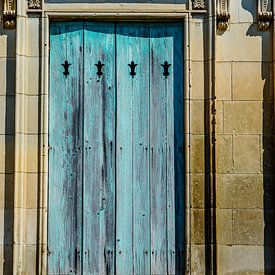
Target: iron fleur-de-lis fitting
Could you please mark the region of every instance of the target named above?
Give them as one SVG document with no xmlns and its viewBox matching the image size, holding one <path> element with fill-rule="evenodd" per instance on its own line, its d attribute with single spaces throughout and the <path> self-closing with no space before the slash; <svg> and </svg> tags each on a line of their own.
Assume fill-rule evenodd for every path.
<svg viewBox="0 0 275 275">
<path fill-rule="evenodd" d="M 64 63 L 65 64 L 61 64 L 64 68 L 64 70 L 63 74 L 65 75 L 66 79 L 69 74 L 69 70 L 68 69 L 70 68 L 68 67 L 72 65 L 69 63 L 68 63 L 67 59 Z"/>
<path fill-rule="evenodd" d="M 138 64 L 135 64 L 133 60 L 130 64 L 127 65 L 131 68 L 130 74 L 132 77 L 133 79 L 136 74 L 135 69 L 137 65 L 138 67 Z"/>
<path fill-rule="evenodd" d="M 166 61 L 165 60 L 164 64 L 161 64 L 161 66 L 162 66 L 164 70 L 163 74 L 165 77 L 166 79 L 169 75 L 169 67 L 172 65 L 170 64 Z"/>
<path fill-rule="evenodd" d="M 105 64 L 104 64 L 99 60 L 97 64 L 94 65 L 97 67 L 97 74 L 99 77 L 100 78 L 103 74 L 102 69 Z"/>
</svg>

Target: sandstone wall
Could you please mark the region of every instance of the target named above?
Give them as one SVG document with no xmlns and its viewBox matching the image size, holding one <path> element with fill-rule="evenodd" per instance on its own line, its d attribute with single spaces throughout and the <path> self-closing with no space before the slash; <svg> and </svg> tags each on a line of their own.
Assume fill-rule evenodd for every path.
<svg viewBox="0 0 275 275">
<path fill-rule="evenodd" d="M 272 67 L 273 29 L 263 32 L 257 29 L 256 1 L 244 0 L 240 1 L 231 1 L 231 17 L 229 29 L 223 33 L 218 31 L 216 39 L 216 58 L 217 134 L 217 145 L 216 164 L 217 174 L 216 189 L 217 269 L 219 274 L 260 274 L 266 272 L 275 273 L 275 240 L 273 232 L 275 228 L 274 209 L 275 196 L 274 173 L 274 151 L 273 147 L 274 131 L 274 77 Z"/>
</svg>

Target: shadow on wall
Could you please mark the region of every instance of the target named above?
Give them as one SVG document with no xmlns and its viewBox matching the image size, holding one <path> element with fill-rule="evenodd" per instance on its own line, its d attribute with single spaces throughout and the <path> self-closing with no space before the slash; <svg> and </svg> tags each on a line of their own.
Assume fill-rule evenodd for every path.
<svg viewBox="0 0 275 275">
<path fill-rule="evenodd" d="M 274 274 L 275 272 L 275 215 L 275 189 L 274 178 L 275 180 L 274 161 L 275 157 L 274 150 L 274 102 L 272 68 L 272 32 L 271 34 L 272 28 L 265 32 L 258 31 L 257 24 L 252 24 L 247 31 L 246 35 L 249 36 L 261 37 L 262 44 L 261 67 L 261 77 L 264 82 L 264 85 L 262 97 L 263 102 L 262 105 L 262 124 L 263 126 L 261 140 L 262 138 L 262 164 L 264 195 L 263 201 L 264 213 L 264 266 L 266 274 Z M 256 18 L 256 2 L 249 0 L 242 0 L 242 7 L 253 15 L 254 22 Z"/>
<path fill-rule="evenodd" d="M 0 135 L 1 139 L 1 154 L 4 154 L 4 159 L 0 173 L 0 192 L 2 192 L 1 210 L 3 214 L 1 217 L 1 223 L 3 223 L 3 233 L 1 243 L 4 246 L 0 248 L 4 259 L 0 259 L 3 264 L 0 265 L 0 273 L 7 275 L 12 274 L 13 244 L 13 239 L 14 193 L 14 159 L 15 151 L 14 153 L 15 143 L 15 71 L 16 63 L 14 53 L 15 55 L 15 31 L 9 31 L 3 30 L 1 25 L 0 32 L 0 40 L 5 41 L 7 51 L 5 52 L 1 50 L 0 62 L 1 70 L 1 80 L 3 81 L 0 85 L 0 94 L 1 108 L 5 109 L 0 111 L 4 118 L 0 121 L 3 123 L 4 127 L 1 126 L 1 131 Z"/>
</svg>

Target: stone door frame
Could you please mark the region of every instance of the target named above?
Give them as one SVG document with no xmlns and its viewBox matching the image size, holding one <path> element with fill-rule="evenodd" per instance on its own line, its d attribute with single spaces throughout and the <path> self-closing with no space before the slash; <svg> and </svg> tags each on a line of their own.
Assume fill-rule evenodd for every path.
<svg viewBox="0 0 275 275">
<path fill-rule="evenodd" d="M 92 20 L 136 20 L 140 21 L 169 20 L 181 20 L 184 24 L 184 79 L 185 151 L 185 180 L 186 184 L 185 199 L 185 218 L 186 260 L 187 270 L 190 270 L 191 244 L 191 217 L 190 213 L 191 197 L 190 184 L 191 178 L 190 167 L 191 127 L 190 116 L 191 72 L 190 68 L 191 52 L 194 47 L 190 37 L 190 22 L 194 14 L 206 14 L 206 9 L 187 9 L 187 5 L 138 4 L 46 4 L 39 1 L 29 1 L 28 7 L 25 1 L 17 1 L 17 14 L 16 77 L 15 154 L 15 183 L 14 214 L 14 241 L 13 270 L 14 274 L 21 274 L 24 270 L 24 265 L 28 256 L 23 250 L 28 246 L 27 235 L 28 211 L 26 207 L 27 194 L 26 189 L 29 174 L 37 175 L 38 187 L 36 230 L 37 234 L 35 246 L 38 251 L 37 273 L 42 274 L 47 274 L 47 234 L 48 174 L 48 126 L 49 64 L 49 21 L 54 20 L 67 20 L 71 19 Z M 32 92 L 36 97 L 36 101 L 30 103 L 28 96 Z M 35 122 L 33 128 L 31 119 L 36 115 Z M 37 78 L 33 76 L 32 72 L 38 72 Z M 193 7 L 190 0 L 189 7 Z M 209 27 L 213 23 L 209 20 Z M 212 79 L 209 74 L 209 82 Z M 38 3 L 33 6 L 29 4 Z"/>
</svg>

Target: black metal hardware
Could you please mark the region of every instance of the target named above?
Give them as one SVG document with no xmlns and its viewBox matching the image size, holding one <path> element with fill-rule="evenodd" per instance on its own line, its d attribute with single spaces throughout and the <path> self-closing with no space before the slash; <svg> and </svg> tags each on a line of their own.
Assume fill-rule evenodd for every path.
<svg viewBox="0 0 275 275">
<path fill-rule="evenodd" d="M 132 77 L 133 79 L 135 75 L 136 75 L 135 68 L 138 64 L 135 64 L 133 60 L 130 64 L 127 65 L 131 68 L 130 74 Z"/>
<path fill-rule="evenodd" d="M 99 79 L 103 74 L 102 69 L 105 64 L 104 64 L 99 60 L 97 64 L 94 65 L 96 66 L 98 71 L 97 72 L 98 77 L 99 75 Z"/>
<path fill-rule="evenodd" d="M 66 79 L 69 74 L 69 70 L 68 69 L 71 64 L 69 63 L 68 63 L 67 59 L 64 63 L 65 64 L 60 64 L 64 67 L 64 71 L 63 74 L 65 75 Z"/>
<path fill-rule="evenodd" d="M 165 77 L 166 79 L 169 75 L 169 67 L 172 65 L 170 64 L 166 61 L 165 60 L 164 64 L 161 64 L 161 66 L 162 66 L 164 70 L 163 74 Z"/>
</svg>

